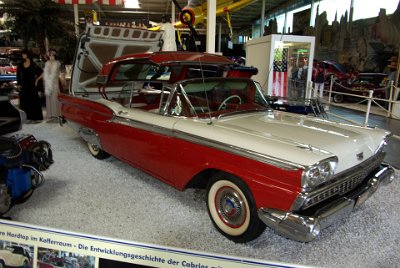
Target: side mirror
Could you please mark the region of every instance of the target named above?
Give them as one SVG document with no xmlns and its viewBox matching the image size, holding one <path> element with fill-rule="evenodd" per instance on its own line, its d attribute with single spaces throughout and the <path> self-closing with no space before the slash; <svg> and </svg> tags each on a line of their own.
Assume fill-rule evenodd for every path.
<svg viewBox="0 0 400 268">
<path fill-rule="evenodd" d="M 108 76 L 106 75 L 98 75 L 96 78 L 96 84 L 98 85 L 105 86 L 108 80 Z"/>
</svg>

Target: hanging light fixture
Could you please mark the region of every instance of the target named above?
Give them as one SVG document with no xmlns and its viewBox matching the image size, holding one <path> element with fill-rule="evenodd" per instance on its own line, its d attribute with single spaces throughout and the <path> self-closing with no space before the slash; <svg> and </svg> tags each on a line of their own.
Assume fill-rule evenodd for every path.
<svg viewBox="0 0 400 268">
<path fill-rule="evenodd" d="M 127 8 L 140 8 L 138 1 L 139 0 L 125 0 L 124 3 L 124 7 Z"/>
</svg>

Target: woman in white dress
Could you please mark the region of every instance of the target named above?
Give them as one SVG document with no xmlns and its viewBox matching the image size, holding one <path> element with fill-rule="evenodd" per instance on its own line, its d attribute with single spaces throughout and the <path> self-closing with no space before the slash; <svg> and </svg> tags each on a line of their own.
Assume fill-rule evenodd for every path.
<svg viewBox="0 0 400 268">
<path fill-rule="evenodd" d="M 60 104 L 59 106 L 58 96 L 60 89 L 59 83 L 60 69 L 61 64 L 56 58 L 56 51 L 52 49 L 49 52 L 49 60 L 45 64 L 42 75 L 36 80 L 36 84 L 42 78 L 44 82 L 44 91 L 46 98 L 46 104 L 47 118 L 49 122 L 57 121 L 57 118 L 61 115 Z"/>
<path fill-rule="evenodd" d="M 167 15 L 163 15 L 162 20 L 161 27 L 160 25 L 160 30 L 163 31 L 162 37 L 163 43 L 161 51 L 177 51 L 177 48 L 175 36 L 175 29 L 170 20 L 170 17 Z"/>
</svg>

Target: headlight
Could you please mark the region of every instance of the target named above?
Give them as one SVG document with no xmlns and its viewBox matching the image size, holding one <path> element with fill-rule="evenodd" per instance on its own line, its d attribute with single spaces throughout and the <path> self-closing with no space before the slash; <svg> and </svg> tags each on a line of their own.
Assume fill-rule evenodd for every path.
<svg viewBox="0 0 400 268">
<path fill-rule="evenodd" d="M 337 157 L 332 157 L 327 159 L 323 160 L 316 164 L 308 167 L 303 171 L 302 178 L 302 187 L 305 188 L 311 188 L 321 184 L 331 179 L 335 173 L 336 166 L 338 161 Z"/>
</svg>

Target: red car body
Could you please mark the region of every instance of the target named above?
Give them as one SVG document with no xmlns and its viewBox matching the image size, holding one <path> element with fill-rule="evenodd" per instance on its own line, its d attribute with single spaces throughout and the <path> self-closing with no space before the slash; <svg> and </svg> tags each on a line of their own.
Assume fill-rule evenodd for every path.
<svg viewBox="0 0 400 268">
<path fill-rule="evenodd" d="M 325 61 L 317 62 L 319 61 L 314 61 L 313 66 L 313 75 L 315 74 L 317 67 L 322 65 L 322 66 L 325 71 L 325 75 L 326 81 L 330 80 L 331 76 L 333 76 L 338 80 L 346 80 L 354 78 L 358 73 L 359 72 L 350 72 L 345 66 L 338 62 L 330 60 L 323 60 Z"/>
<path fill-rule="evenodd" d="M 102 149 L 123 161 L 128 163 L 181 190 L 189 188 L 191 183 L 196 183 L 195 179 L 201 179 L 195 176 L 204 176 L 207 170 L 223 170 L 240 176 L 251 189 L 255 189 L 253 193 L 258 207 L 274 207 L 285 210 L 289 209 L 301 189 L 300 183 L 301 177 L 301 171 L 297 170 L 289 171 L 285 170 L 246 158 L 209 148 L 177 138 L 173 138 L 148 131 L 107 123 L 113 116 L 113 112 L 94 102 L 78 101 L 73 97 L 63 95 L 61 99 L 63 106 L 63 113 L 68 121 L 75 122 L 96 130 L 101 136 Z M 180 148 L 180 154 L 175 154 L 175 148 Z M 261 171 L 266 170 L 272 171 L 267 174 Z M 283 178 L 276 182 L 276 177 Z M 117 138 L 119 143 L 114 143 Z"/>
</svg>

